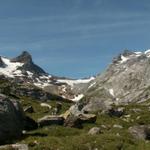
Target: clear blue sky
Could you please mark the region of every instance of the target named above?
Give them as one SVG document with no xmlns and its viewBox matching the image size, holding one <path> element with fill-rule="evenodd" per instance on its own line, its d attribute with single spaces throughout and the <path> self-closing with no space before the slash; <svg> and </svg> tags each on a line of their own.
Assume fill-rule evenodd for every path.
<svg viewBox="0 0 150 150">
<path fill-rule="evenodd" d="M 28 50 L 33 56 L 35 62 L 51 74 L 62 76 L 67 76 L 76 78 L 89 76 L 101 72 L 111 62 L 112 58 L 125 49 L 138 50 L 144 50 L 150 48 L 150 0 L 0 0 L 0 55 L 11 57 L 18 55 L 23 50 Z"/>
</svg>

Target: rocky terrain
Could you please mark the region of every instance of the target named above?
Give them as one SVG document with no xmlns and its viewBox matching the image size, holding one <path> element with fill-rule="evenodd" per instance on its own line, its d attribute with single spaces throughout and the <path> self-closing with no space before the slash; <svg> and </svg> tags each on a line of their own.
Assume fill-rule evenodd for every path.
<svg viewBox="0 0 150 150">
<path fill-rule="evenodd" d="M 143 52 L 133 52 L 126 50 L 124 52 L 114 59 L 111 65 L 102 73 L 90 78 L 80 79 L 71 79 L 63 77 L 58 77 L 48 74 L 41 68 L 34 63 L 31 56 L 28 52 L 24 52 L 18 57 L 11 59 L 0 56 L 0 145 L 0 149 L 5 150 L 58 150 L 124 150 L 122 149 L 129 150 L 135 149 L 150 150 L 150 84 L 150 50 Z"/>
</svg>

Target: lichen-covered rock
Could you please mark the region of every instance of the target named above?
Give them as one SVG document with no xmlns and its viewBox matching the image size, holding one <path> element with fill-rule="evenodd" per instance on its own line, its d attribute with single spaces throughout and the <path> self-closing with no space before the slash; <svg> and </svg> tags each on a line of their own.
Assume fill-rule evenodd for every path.
<svg viewBox="0 0 150 150">
<path fill-rule="evenodd" d="M 150 125 L 137 125 L 133 126 L 128 129 L 129 131 L 135 139 L 142 140 L 150 140 Z"/>
<path fill-rule="evenodd" d="M 94 127 L 90 129 L 88 133 L 89 135 L 93 135 L 100 134 L 101 133 L 101 129 L 98 127 Z"/>
</svg>

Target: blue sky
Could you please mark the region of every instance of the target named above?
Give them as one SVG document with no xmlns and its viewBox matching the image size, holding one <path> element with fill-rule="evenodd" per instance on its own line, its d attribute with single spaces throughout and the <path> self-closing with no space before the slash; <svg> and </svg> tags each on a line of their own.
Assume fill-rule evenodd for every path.
<svg viewBox="0 0 150 150">
<path fill-rule="evenodd" d="M 109 63 L 111 63 L 112 58 L 121 52 L 125 49 L 136 50 L 144 50 L 150 48 L 150 0 L 0 0 L 0 55 L 4 55 L 10 57 L 14 57 L 24 50 L 28 50 L 33 56 L 35 62 L 51 74 L 62 76 L 67 76 L 75 78 L 79 78 L 94 75 L 104 70 Z"/>
</svg>

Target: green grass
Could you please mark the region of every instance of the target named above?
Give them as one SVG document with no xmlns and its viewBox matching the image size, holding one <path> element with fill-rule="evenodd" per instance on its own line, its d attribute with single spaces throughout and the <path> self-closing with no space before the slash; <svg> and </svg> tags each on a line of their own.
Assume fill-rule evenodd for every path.
<svg viewBox="0 0 150 150">
<path fill-rule="evenodd" d="M 126 115 L 130 115 L 131 116 L 128 122 L 124 120 L 127 116 L 123 116 L 119 118 L 117 117 L 110 117 L 109 115 L 105 114 L 97 113 L 99 114 L 97 118 L 97 120 L 95 124 L 85 124 L 83 125 L 83 129 L 78 129 L 65 127 L 56 125 L 40 128 L 34 131 L 28 132 L 22 139 L 17 142 L 21 143 L 25 143 L 29 145 L 29 149 L 32 150 L 58 150 L 56 149 L 63 150 L 93 150 L 97 148 L 99 150 L 149 150 L 150 148 L 150 142 L 148 141 L 136 140 L 129 134 L 128 129 L 130 126 L 142 123 L 145 124 L 149 124 L 149 115 L 148 106 L 144 104 L 130 104 L 127 106 L 122 106 L 125 107 Z M 38 101 L 32 100 L 25 98 L 24 99 L 23 103 L 22 101 L 23 106 L 32 105 L 35 110 L 35 113 L 29 115 L 35 119 L 36 119 L 43 116 L 48 114 L 50 112 L 45 112 L 45 109 L 41 108 Z M 101 127 L 102 133 L 98 135 L 88 135 L 88 131 L 93 127 L 97 126 L 96 127 Z M 113 128 L 113 124 L 118 124 L 122 126 L 124 127 L 121 129 L 117 128 Z M 70 104 L 64 104 L 64 106 L 62 112 L 63 112 L 68 109 L 68 108 Z M 54 102 L 50 102 L 48 103 L 55 107 L 56 102 L 52 101 Z M 133 109 L 137 109 L 137 108 L 142 110 L 139 112 L 134 112 Z M 141 116 L 141 119 L 136 120 L 137 116 Z M 101 125 L 105 125 L 106 128 L 102 128 Z"/>
<path fill-rule="evenodd" d="M 93 150 L 97 148 L 97 150 L 150 150 L 150 141 L 138 140 L 135 139 L 129 134 L 128 129 L 131 126 L 141 124 L 150 124 L 150 113 L 149 109 L 150 105 L 150 101 L 139 104 L 131 104 L 124 106 L 116 106 L 125 108 L 125 115 L 119 118 L 117 117 L 111 117 L 105 113 L 97 112 L 97 120 L 95 124 L 84 124 L 82 129 L 70 128 L 56 125 L 44 127 L 33 131 L 27 132 L 21 139 L 15 142 L 28 144 L 30 150 Z M 26 114 L 36 120 L 44 116 L 52 113 L 52 110 L 45 108 L 40 106 L 40 101 L 35 99 L 36 100 L 26 97 L 19 97 L 19 100 L 24 108 L 28 106 L 32 106 L 34 110 L 34 113 L 28 113 Z M 3 92 L 9 95 L 9 87 L 12 85 L 6 81 L 0 81 L 0 90 L 4 90 Z M 101 134 L 95 135 L 88 135 L 88 131 L 93 127 L 100 127 L 102 132 Z M 59 114 L 63 113 L 73 104 L 65 102 L 62 102 L 62 109 Z M 57 99 L 55 100 L 48 100 L 46 103 L 50 104 L 54 109 L 56 107 Z M 122 129 L 118 128 L 113 128 L 114 123 L 122 126 Z M 128 119 L 126 115 L 131 115 Z M 141 110 L 136 112 L 135 109 Z M 106 126 L 104 127 L 101 126 Z"/>
</svg>

